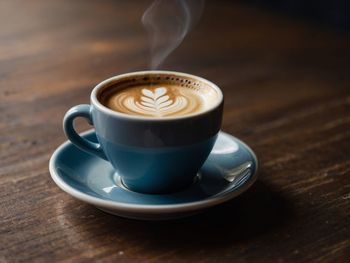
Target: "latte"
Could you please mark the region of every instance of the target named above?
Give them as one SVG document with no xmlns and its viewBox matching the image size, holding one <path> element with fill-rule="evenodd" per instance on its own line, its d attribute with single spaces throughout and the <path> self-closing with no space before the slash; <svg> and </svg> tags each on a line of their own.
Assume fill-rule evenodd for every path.
<svg viewBox="0 0 350 263">
<path fill-rule="evenodd" d="M 209 108 L 217 99 L 213 90 L 208 87 L 197 84 L 180 84 L 168 82 L 153 83 L 155 84 L 143 83 L 126 83 L 116 84 L 104 90 L 100 95 L 100 102 L 111 110 L 131 115 L 160 118 L 165 117 L 174 117 L 187 115 L 201 112 Z M 188 83 L 181 80 L 181 82 Z"/>
</svg>

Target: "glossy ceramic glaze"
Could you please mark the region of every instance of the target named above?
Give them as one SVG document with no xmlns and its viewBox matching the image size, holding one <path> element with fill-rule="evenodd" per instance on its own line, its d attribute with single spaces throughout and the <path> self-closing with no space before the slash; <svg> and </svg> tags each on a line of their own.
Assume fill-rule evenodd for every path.
<svg viewBox="0 0 350 263">
<path fill-rule="evenodd" d="M 121 176 L 124 184 L 129 188 L 137 192 L 156 193 L 171 193 L 186 188 L 191 185 L 198 170 L 203 164 L 213 147 L 217 136 L 214 136 L 202 142 L 198 142 L 194 144 L 178 147 L 159 147 L 155 148 L 143 147 L 131 147 L 120 145 L 110 142 L 99 136 L 97 136 L 102 148 L 106 150 L 106 154 L 112 165 L 116 168 L 116 172 Z"/>
<path fill-rule="evenodd" d="M 242 142 L 226 133 L 220 132 L 217 140 L 208 158 L 200 170 L 197 179 L 185 190 L 170 194 L 144 194 L 128 190 L 120 181 L 120 177 L 109 163 L 95 156 L 82 151 L 69 142 L 63 144 L 53 154 L 50 161 L 50 172 L 53 179 L 60 188 L 76 198 L 96 206 L 103 210 L 116 215 L 132 218 L 154 220 L 166 219 L 187 216 L 207 208 L 229 200 L 246 190 L 256 179 L 257 165 L 258 165 L 256 157 L 250 148 Z M 92 141 L 97 142 L 94 130 L 84 133 L 83 137 Z"/>
<path fill-rule="evenodd" d="M 220 128 L 222 119 L 223 97 L 219 88 L 214 84 L 202 78 L 184 73 L 165 71 L 143 71 L 116 76 L 100 83 L 91 91 L 91 105 L 78 105 L 70 109 L 66 114 L 63 122 L 64 130 L 68 138 L 81 149 L 109 161 L 129 188 L 139 192 L 156 194 L 173 192 L 186 187 L 191 184 L 196 174 L 208 156 L 213 146 Z M 110 87 L 133 80 L 151 78 L 168 78 L 166 77 L 179 79 L 184 78 L 190 78 L 197 81 L 199 85 L 209 87 L 217 96 L 213 103 L 206 110 L 196 113 L 183 116 L 164 118 L 158 118 L 130 115 L 112 110 L 104 106 L 99 100 L 99 94 Z M 73 120 L 78 117 L 84 117 L 94 126 L 98 141 L 92 142 L 81 137 L 74 131 Z"/>
</svg>

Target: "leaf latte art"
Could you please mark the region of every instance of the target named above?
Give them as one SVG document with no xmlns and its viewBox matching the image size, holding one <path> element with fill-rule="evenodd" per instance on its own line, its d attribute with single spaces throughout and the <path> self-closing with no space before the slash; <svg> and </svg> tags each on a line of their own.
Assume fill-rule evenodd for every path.
<svg viewBox="0 0 350 263">
<path fill-rule="evenodd" d="M 173 114 L 182 110 L 187 107 L 188 101 L 185 97 L 179 96 L 173 99 L 170 99 L 170 96 L 165 93 L 167 93 L 167 89 L 163 87 L 159 87 L 152 91 L 148 89 L 142 89 L 142 94 L 140 101 L 135 101 L 135 98 L 131 97 L 127 97 L 123 102 L 124 106 L 131 110 L 140 114 L 156 116 L 164 116 Z"/>
<path fill-rule="evenodd" d="M 201 100 L 200 96 L 190 89 L 186 88 L 172 87 L 173 86 L 166 87 L 162 86 L 158 87 L 141 86 L 137 87 L 128 88 L 111 96 L 108 101 L 108 107 L 114 110 L 129 114 L 143 116 L 156 117 L 179 116 L 193 113 L 201 110 L 203 103 Z"/>
</svg>

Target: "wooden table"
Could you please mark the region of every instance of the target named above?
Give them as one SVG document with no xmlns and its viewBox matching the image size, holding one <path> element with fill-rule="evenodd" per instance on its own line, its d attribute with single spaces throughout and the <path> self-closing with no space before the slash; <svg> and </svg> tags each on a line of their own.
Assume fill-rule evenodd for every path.
<svg viewBox="0 0 350 263">
<path fill-rule="evenodd" d="M 48 169 L 48 161 L 55 148 L 66 140 L 61 127 L 62 118 L 67 109 L 74 105 L 88 102 L 91 89 L 99 82 L 113 75 L 148 68 L 149 58 L 147 37 L 140 23 L 140 17 L 150 2 L 119 1 L 1 1 L 0 6 L 0 130 L 1 134 L 0 181 L 0 262 L 86 262 L 90 261 L 107 262 L 346 262 L 350 257 L 350 33 L 307 23 L 253 7 L 228 2 L 208 1 L 200 24 L 168 59 L 162 68 L 192 73 L 210 79 L 222 88 L 226 97 L 223 129 L 247 142 L 256 152 L 260 160 L 259 179 L 252 188 L 235 200 L 188 219 L 165 222 L 146 222 L 119 218 L 102 212 L 91 206 L 74 199 L 59 189 L 52 181 Z M 77 123 L 80 131 L 88 129 L 88 125 L 82 121 Z"/>
</svg>

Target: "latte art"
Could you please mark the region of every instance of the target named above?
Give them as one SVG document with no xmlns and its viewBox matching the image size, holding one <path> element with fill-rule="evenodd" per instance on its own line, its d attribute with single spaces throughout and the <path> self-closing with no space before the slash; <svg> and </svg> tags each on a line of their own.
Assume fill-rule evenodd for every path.
<svg viewBox="0 0 350 263">
<path fill-rule="evenodd" d="M 134 97 L 126 97 L 124 101 L 120 101 L 125 107 L 131 111 L 136 112 L 143 115 L 158 116 L 160 117 L 170 115 L 181 111 L 187 107 L 189 103 L 187 98 L 182 96 L 178 96 L 171 100 L 170 97 L 167 93 L 167 88 L 163 87 L 158 87 L 154 91 L 147 89 L 142 89 L 142 94 L 140 98 L 140 101 L 136 101 Z"/>
<path fill-rule="evenodd" d="M 109 108 L 124 113 L 141 116 L 156 117 L 161 117 L 180 116 L 189 114 L 200 111 L 204 107 L 204 102 L 200 95 L 194 90 L 173 85 L 158 85 L 156 86 L 146 85 L 129 87 L 128 88 L 112 94 L 104 104 Z"/>
</svg>

